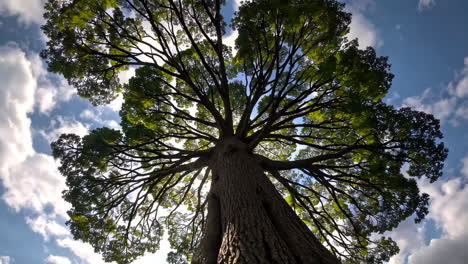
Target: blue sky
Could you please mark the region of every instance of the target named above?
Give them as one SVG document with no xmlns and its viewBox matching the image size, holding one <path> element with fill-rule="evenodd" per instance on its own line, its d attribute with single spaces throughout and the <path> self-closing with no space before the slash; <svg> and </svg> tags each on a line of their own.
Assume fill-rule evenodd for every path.
<svg viewBox="0 0 468 264">
<path fill-rule="evenodd" d="M 46 41 L 39 29 L 43 0 L 0 0 L 0 235 L 0 264 L 71 263 L 103 263 L 101 258 L 89 245 L 73 240 L 64 224 L 68 205 L 61 198 L 61 191 L 65 186 L 63 177 L 56 170 L 56 164 L 50 155 L 49 143 L 62 133 L 71 132 L 83 135 L 95 127 L 104 126 L 118 127 L 119 100 L 110 105 L 94 108 L 86 101 L 79 98 L 60 76 L 47 73 L 45 66 L 37 55 Z M 419 182 L 421 190 L 431 195 L 430 212 L 426 220 L 417 226 L 410 218 L 389 234 L 400 245 L 401 253 L 391 259 L 391 264 L 464 263 L 468 257 L 468 229 L 465 225 L 468 221 L 468 108 L 468 36 L 465 32 L 468 25 L 468 2 L 464 0 L 397 0 L 389 1 L 365 0 L 346 0 L 347 10 L 354 14 L 349 37 L 358 38 L 361 46 L 374 46 L 380 56 L 388 56 L 392 66 L 392 71 L 396 76 L 392 87 L 385 100 L 398 107 L 407 106 L 430 113 L 441 119 L 449 154 L 444 175 L 438 182 L 431 184 L 423 180 Z M 142 257 L 134 263 L 163 263 L 168 244 L 164 242 L 160 253 Z M 231 2 L 224 14 L 231 14 L 237 3 Z M 237 34 L 233 33 L 224 40 L 229 44 L 233 42 Z M 125 72 L 121 77 L 127 81 L 133 72 Z"/>
</svg>

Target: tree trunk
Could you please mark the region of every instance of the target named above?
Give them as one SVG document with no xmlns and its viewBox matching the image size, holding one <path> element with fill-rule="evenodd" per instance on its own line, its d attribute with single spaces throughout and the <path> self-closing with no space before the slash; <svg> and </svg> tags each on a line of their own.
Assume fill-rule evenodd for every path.
<svg viewBox="0 0 468 264">
<path fill-rule="evenodd" d="M 321 244 L 280 195 L 252 156 L 247 152 L 245 144 L 234 138 L 230 138 L 221 143 L 212 159 L 210 165 L 213 180 L 210 192 L 208 206 L 208 220 L 204 238 L 193 262 L 202 264 L 221 263 L 235 264 L 254 263 L 282 264 L 295 263 L 326 264 L 340 264 L 339 260 L 334 256 Z"/>
</svg>

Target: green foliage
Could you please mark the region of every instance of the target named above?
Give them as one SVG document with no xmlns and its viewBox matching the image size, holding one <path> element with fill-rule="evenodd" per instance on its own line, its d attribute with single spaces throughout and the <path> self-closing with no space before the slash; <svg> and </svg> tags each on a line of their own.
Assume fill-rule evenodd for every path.
<svg viewBox="0 0 468 264">
<path fill-rule="evenodd" d="M 125 18 L 117 0 L 105 0 L 75 1 L 71 3 L 59 0 L 51 0 L 46 3 L 45 8 L 46 12 L 44 16 L 47 22 L 42 28 L 45 34 L 49 36 L 48 49 L 43 51 L 41 56 L 48 59 L 49 71 L 61 73 L 68 79 L 69 83 L 76 87 L 81 96 L 90 99 L 91 103 L 98 104 L 112 101 L 120 90 L 120 86 L 117 72 L 128 69 L 129 59 L 125 57 L 125 49 L 131 48 L 131 43 L 128 37 L 137 37 L 137 31 L 141 30 L 141 26 L 131 18 Z M 98 55 L 107 53 L 110 57 Z M 119 28 L 112 24 L 119 23 Z M 106 42 L 110 45 L 100 44 Z M 108 13 L 112 9 L 112 14 Z"/>
<path fill-rule="evenodd" d="M 136 213 L 133 201 L 125 197 L 125 193 L 133 189 L 130 185 L 120 189 L 110 189 L 105 187 L 113 181 L 117 181 L 121 175 L 116 171 L 108 171 L 107 166 L 108 158 L 113 153 L 111 144 L 116 144 L 121 138 L 120 132 L 106 128 L 102 128 L 95 131 L 81 140 L 76 135 L 68 134 L 62 135 L 59 140 L 52 144 L 53 153 L 54 157 L 59 158 L 63 161 L 59 169 L 62 174 L 67 175 L 67 184 L 71 188 L 64 192 L 64 199 L 72 204 L 72 209 L 68 212 L 70 219 L 67 223 L 76 239 L 80 239 L 91 243 L 97 251 L 102 252 L 106 261 L 116 261 L 120 263 L 126 263 L 145 252 L 153 252 L 157 250 L 162 233 L 161 224 L 155 219 L 147 219 L 149 222 L 130 225 L 129 219 L 138 216 L 145 207 L 141 206 Z M 115 209 L 109 203 L 118 200 L 121 204 Z M 107 183 L 103 184 L 105 179 Z"/>
<path fill-rule="evenodd" d="M 65 133 L 52 146 L 54 157 L 61 160 L 60 172 L 67 178 L 68 190 L 64 192 L 65 199 L 72 204 L 68 223 L 75 238 L 88 242 L 109 261 L 128 263 L 144 253 L 157 251 L 164 227 L 173 250 L 168 257 L 169 263 L 185 263 L 191 260 L 193 250 L 198 247 L 206 224 L 208 186 L 211 181 L 210 156 L 225 137 L 234 136 L 245 143 L 253 158 L 261 157 L 263 168 L 288 203 L 322 243 L 346 263 L 384 263 L 399 250 L 391 238 L 370 239 L 391 229 L 410 216 L 415 214 L 417 223 L 428 213 L 428 195 L 420 193 L 415 179 L 425 176 L 432 182 L 440 178 L 447 152 L 442 143 L 439 122 L 432 116 L 406 108 L 398 109 L 381 102 L 391 85 L 393 76 L 386 57 L 378 57 L 373 48 L 359 49 L 356 40 L 346 40 L 351 16 L 343 11 L 344 5 L 332 0 L 259 0 L 243 3 L 231 23 L 238 32 L 236 52 L 222 43 L 226 25 L 220 11 L 223 1 L 161 0 L 103 0 L 81 1 L 47 0 L 43 30 L 50 40 L 41 55 L 48 60 L 50 71 L 60 73 L 94 104 L 105 104 L 122 93 L 124 101 L 121 111 L 121 131 L 101 127 L 83 138 Z M 133 68 L 136 74 L 125 85 L 119 84 L 118 73 Z M 407 176 L 401 171 L 407 166 Z"/>
</svg>

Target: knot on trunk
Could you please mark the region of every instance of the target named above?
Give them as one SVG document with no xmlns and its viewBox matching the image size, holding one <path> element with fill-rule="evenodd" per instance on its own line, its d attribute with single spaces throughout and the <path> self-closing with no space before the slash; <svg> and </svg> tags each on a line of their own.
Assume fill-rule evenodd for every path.
<svg viewBox="0 0 468 264">
<path fill-rule="evenodd" d="M 218 146 L 218 153 L 223 155 L 227 155 L 240 151 L 244 151 L 248 149 L 248 146 L 238 138 L 234 136 L 230 136 L 232 137 L 227 137 L 221 140 L 221 142 Z"/>
</svg>

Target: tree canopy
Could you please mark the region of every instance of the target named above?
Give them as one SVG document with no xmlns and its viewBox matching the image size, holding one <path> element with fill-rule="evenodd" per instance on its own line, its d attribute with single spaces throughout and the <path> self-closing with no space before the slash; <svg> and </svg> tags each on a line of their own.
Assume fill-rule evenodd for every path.
<svg viewBox="0 0 468 264">
<path fill-rule="evenodd" d="M 165 229 L 173 250 L 168 257 L 169 263 L 184 263 L 192 260 L 194 251 L 200 244 L 207 223 L 208 195 L 213 176 L 210 160 L 216 148 L 228 138 L 234 137 L 242 142 L 254 161 L 259 164 L 280 194 L 321 243 L 345 263 L 383 263 L 399 251 L 394 241 L 376 236 L 392 229 L 414 213 L 418 222 L 428 213 L 428 194 L 420 193 L 415 179 L 426 177 L 432 182 L 440 178 L 447 151 L 442 143 L 439 122 L 431 115 L 405 108 L 398 109 L 382 101 L 391 85 L 393 76 L 387 58 L 377 56 L 374 48 L 360 49 L 356 40 L 347 40 L 351 16 L 343 10 L 344 4 L 330 0 L 256 0 L 243 3 L 230 22 L 222 16 L 223 0 L 47 0 L 44 30 L 49 40 L 42 56 L 47 59 L 50 71 L 60 73 L 78 90 L 79 95 L 90 100 L 95 105 L 108 103 L 122 93 L 124 100 L 120 113 L 121 129 L 100 128 L 83 137 L 65 133 L 52 145 L 53 155 L 61 160 L 60 171 L 66 178 L 68 188 L 63 197 L 72 204 L 68 223 L 75 238 L 88 242 L 109 261 L 128 263 L 146 252 L 156 252 Z M 228 24 L 239 33 L 234 48 L 226 45 L 224 37 L 230 29 Z M 126 85 L 119 82 L 119 72 L 135 69 L 135 74 Z M 408 165 L 407 175 L 401 172 Z"/>
</svg>

